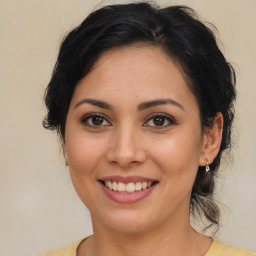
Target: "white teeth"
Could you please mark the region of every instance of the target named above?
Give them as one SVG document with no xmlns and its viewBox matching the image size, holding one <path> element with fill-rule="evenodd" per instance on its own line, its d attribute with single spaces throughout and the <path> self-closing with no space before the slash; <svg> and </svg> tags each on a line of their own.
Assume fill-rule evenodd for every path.
<svg viewBox="0 0 256 256">
<path fill-rule="evenodd" d="M 113 182 L 112 186 L 113 184 L 112 188 L 115 192 L 116 191 L 118 190 L 118 186 L 117 182 Z"/>
<path fill-rule="evenodd" d="M 126 185 L 123 183 L 119 182 L 117 188 L 118 191 L 121 192 L 125 192 L 126 190 Z"/>
<path fill-rule="evenodd" d="M 131 193 L 135 191 L 135 184 L 133 183 L 128 183 L 126 186 L 126 192 Z"/>
<path fill-rule="evenodd" d="M 137 192 L 138 191 L 142 189 L 142 185 L 141 182 L 136 182 L 135 188 Z"/>
<path fill-rule="evenodd" d="M 127 184 L 120 182 L 118 182 L 104 181 L 105 186 L 112 190 L 120 192 L 129 193 L 133 193 L 133 192 L 142 190 L 146 189 L 152 185 L 154 183 L 152 182 L 145 182 L 147 181 L 141 182 L 137 182 L 135 183 L 131 182 Z"/>
<path fill-rule="evenodd" d="M 143 182 L 142 184 L 142 188 L 145 189 L 146 189 L 148 184 L 146 183 L 148 182 Z"/>
<path fill-rule="evenodd" d="M 109 181 L 107 181 L 107 185 L 105 185 L 111 189 L 113 189 L 113 184 Z"/>
</svg>

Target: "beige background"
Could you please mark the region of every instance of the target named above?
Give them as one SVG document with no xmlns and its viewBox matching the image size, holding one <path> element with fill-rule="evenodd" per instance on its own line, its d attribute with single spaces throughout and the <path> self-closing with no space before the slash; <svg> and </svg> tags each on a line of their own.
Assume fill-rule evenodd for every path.
<svg viewBox="0 0 256 256">
<path fill-rule="evenodd" d="M 40 125 L 45 112 L 43 105 L 43 91 L 49 80 L 61 38 L 66 32 L 83 20 L 86 15 L 93 10 L 100 1 L 84 0 L 0 0 L 0 146 L 0 256 L 14 255 L 29 256 L 60 247 L 84 237 L 92 232 L 88 212 L 76 196 L 69 178 L 68 170 L 65 166 L 60 152 L 55 134 L 45 130 Z M 223 210 L 222 226 L 219 233 L 219 238 L 229 243 L 236 244 L 256 252 L 256 170 L 255 166 L 256 152 L 256 117 L 255 113 L 256 105 L 256 80 L 255 76 L 256 68 L 256 53 L 255 49 L 256 41 L 256 0 L 214 0 L 168 1 L 157 1 L 165 5 L 175 3 L 186 4 L 196 9 L 204 19 L 215 24 L 219 31 L 221 39 L 226 48 L 222 47 L 226 57 L 234 64 L 237 71 L 239 97 L 237 104 L 237 113 L 235 135 L 235 144 L 233 152 L 233 163 L 229 164 L 221 174 L 218 187 L 219 199 L 225 206 Z"/>
</svg>

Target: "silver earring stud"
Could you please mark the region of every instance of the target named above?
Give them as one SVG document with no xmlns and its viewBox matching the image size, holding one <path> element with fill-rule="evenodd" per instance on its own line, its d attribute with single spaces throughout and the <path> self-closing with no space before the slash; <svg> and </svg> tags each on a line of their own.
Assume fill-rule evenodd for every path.
<svg viewBox="0 0 256 256">
<path fill-rule="evenodd" d="M 205 170 L 207 173 L 210 171 L 209 162 L 207 160 Z"/>
</svg>

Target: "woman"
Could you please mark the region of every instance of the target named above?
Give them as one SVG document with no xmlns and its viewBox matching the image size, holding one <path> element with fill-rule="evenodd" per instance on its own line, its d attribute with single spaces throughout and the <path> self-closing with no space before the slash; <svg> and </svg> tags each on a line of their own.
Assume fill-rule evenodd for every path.
<svg viewBox="0 0 256 256">
<path fill-rule="evenodd" d="M 66 248 L 44 255 L 64 256 L 139 255 L 191 255 L 254 255 L 242 249 L 226 245 L 194 230 L 190 223 L 190 217 L 197 214 L 209 222 L 209 226 L 218 226 L 219 218 L 219 210 L 213 199 L 214 181 L 223 151 L 230 146 L 231 127 L 233 119 L 233 102 L 235 98 L 235 73 L 218 48 L 212 31 L 199 21 L 192 10 L 185 7 L 175 6 L 163 9 L 148 3 L 106 6 L 89 15 L 82 24 L 68 34 L 62 44 L 52 78 L 47 88 L 45 101 L 48 109 L 48 114 L 44 121 L 44 126 L 49 129 L 55 129 L 61 137 L 65 159 L 70 169 L 71 178 L 78 195 L 91 213 L 94 234 Z"/>
</svg>

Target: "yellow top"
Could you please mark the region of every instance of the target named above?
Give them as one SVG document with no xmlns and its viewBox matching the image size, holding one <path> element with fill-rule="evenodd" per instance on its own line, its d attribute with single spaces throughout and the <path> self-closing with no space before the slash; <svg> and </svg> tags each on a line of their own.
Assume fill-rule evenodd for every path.
<svg viewBox="0 0 256 256">
<path fill-rule="evenodd" d="M 244 249 L 234 246 L 228 245 L 224 243 L 217 240 L 213 240 L 212 244 L 205 256 L 256 256 L 256 254 L 254 254 Z M 56 250 L 53 251 L 45 254 L 39 255 L 42 256 L 76 256 L 77 250 L 77 249 L 80 244 L 80 243 L 85 240 L 83 239 L 64 248 Z"/>
<path fill-rule="evenodd" d="M 213 240 L 211 246 L 207 252 L 205 256 L 255 256 L 255 254 L 248 251 L 244 249 L 234 246 L 229 245 L 217 240 Z M 74 256 L 76 256 L 75 253 Z"/>
</svg>

